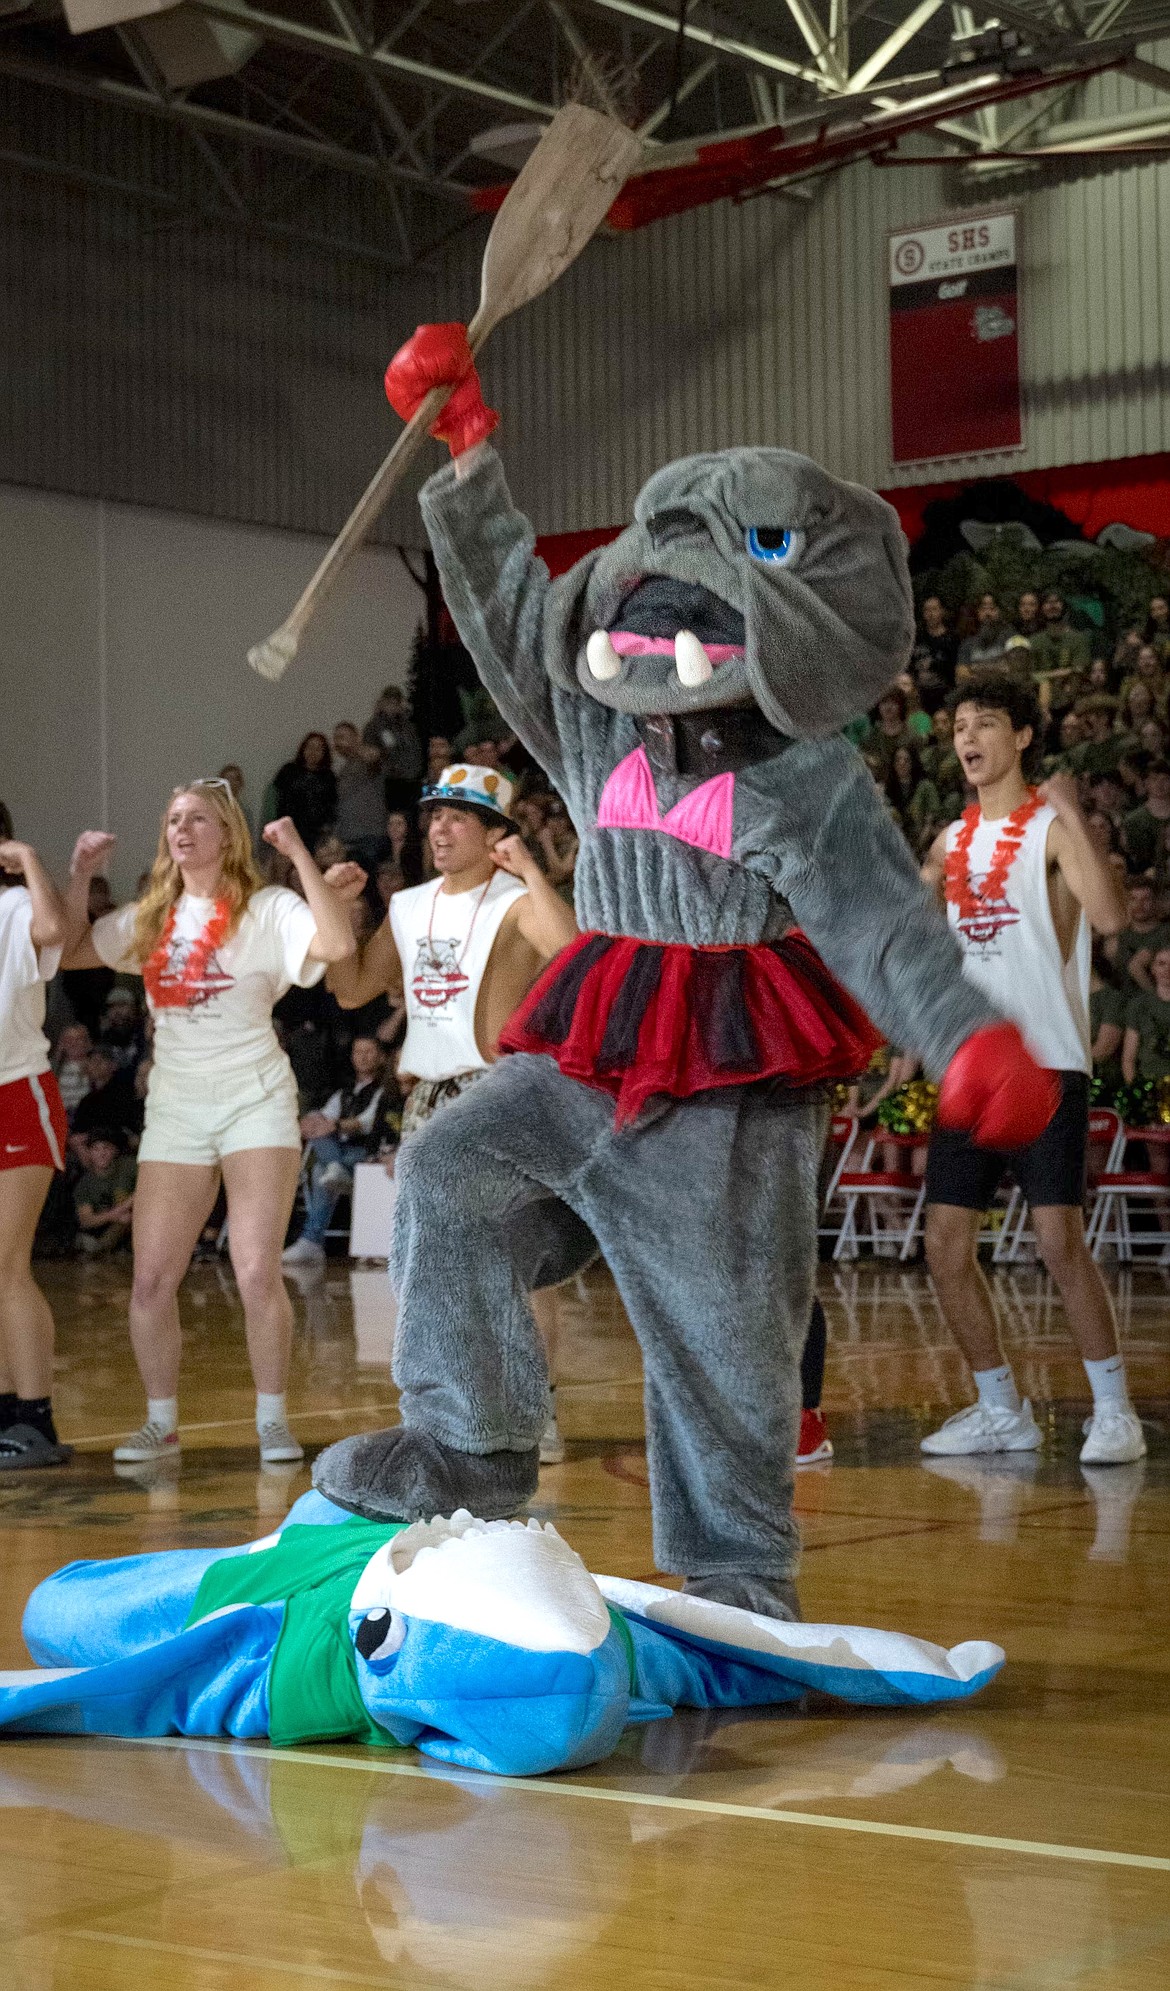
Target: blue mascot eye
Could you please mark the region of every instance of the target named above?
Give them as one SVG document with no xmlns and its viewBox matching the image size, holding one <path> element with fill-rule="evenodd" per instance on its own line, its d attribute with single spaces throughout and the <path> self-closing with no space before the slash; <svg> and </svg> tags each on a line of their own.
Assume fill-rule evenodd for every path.
<svg viewBox="0 0 1170 1991">
<path fill-rule="evenodd" d="M 805 544 L 805 532 L 798 528 L 758 527 L 752 526 L 745 531 L 745 542 L 749 554 L 760 562 L 783 566 L 792 566 L 797 562 Z"/>
</svg>

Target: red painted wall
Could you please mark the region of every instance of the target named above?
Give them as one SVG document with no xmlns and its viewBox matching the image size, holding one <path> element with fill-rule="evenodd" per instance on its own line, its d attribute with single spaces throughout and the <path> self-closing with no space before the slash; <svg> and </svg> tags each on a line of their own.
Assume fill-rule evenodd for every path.
<svg viewBox="0 0 1170 1991">
<path fill-rule="evenodd" d="M 1086 537 L 1093 540 L 1104 526 L 1117 521 L 1170 539 L 1170 452 L 1107 462 L 1020 473 L 1012 480 L 1031 496 L 1061 508 L 1078 524 Z M 536 547 L 554 575 L 561 573 L 589 551 L 612 540 L 622 528 L 614 526 L 577 532 L 541 536 Z M 951 482 L 895 488 L 882 493 L 896 509 L 911 543 L 921 534 L 923 508 L 933 500 L 957 495 L 971 478 Z"/>
</svg>

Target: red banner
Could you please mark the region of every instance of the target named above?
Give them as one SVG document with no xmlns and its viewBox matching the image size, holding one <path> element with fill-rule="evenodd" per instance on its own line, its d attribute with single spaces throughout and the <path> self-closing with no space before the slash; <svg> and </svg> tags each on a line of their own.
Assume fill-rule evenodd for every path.
<svg viewBox="0 0 1170 1991">
<path fill-rule="evenodd" d="M 1021 445 L 1016 239 L 1015 214 L 1007 212 L 889 236 L 892 461 L 902 463 L 1004 450 Z"/>
</svg>

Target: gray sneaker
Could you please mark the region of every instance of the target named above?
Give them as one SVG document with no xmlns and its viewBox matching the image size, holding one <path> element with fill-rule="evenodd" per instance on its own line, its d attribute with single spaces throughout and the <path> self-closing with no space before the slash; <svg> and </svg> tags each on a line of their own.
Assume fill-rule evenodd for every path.
<svg viewBox="0 0 1170 1991">
<path fill-rule="evenodd" d="M 0 1471 L 19 1471 L 64 1465 L 72 1456 L 72 1447 L 53 1442 L 34 1426 L 19 1422 L 0 1433 Z"/>
<path fill-rule="evenodd" d="M 261 1463 L 265 1465 L 274 1465 L 300 1462 L 304 1456 L 303 1449 L 286 1422 L 282 1420 L 275 1420 L 260 1427 L 258 1432 Z"/>
<path fill-rule="evenodd" d="M 178 1430 L 169 1430 L 149 1419 L 114 1450 L 113 1457 L 116 1464 L 138 1464 L 164 1458 L 177 1458 L 181 1450 Z"/>
</svg>

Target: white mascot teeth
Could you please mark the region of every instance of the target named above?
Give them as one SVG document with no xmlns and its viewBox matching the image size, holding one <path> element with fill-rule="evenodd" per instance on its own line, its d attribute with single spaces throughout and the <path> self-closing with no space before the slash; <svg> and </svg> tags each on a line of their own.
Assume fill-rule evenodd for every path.
<svg viewBox="0 0 1170 1991">
<path fill-rule="evenodd" d="M 681 630 L 675 638 L 675 656 L 677 673 L 680 681 L 685 687 L 692 688 L 700 686 L 713 676 L 713 667 L 704 646 L 690 630 Z"/>
<path fill-rule="evenodd" d="M 609 634 L 603 630 L 596 630 L 588 640 L 586 647 L 586 658 L 590 673 L 596 680 L 607 681 L 617 677 L 621 669 L 621 660 L 612 643 Z"/>
</svg>

